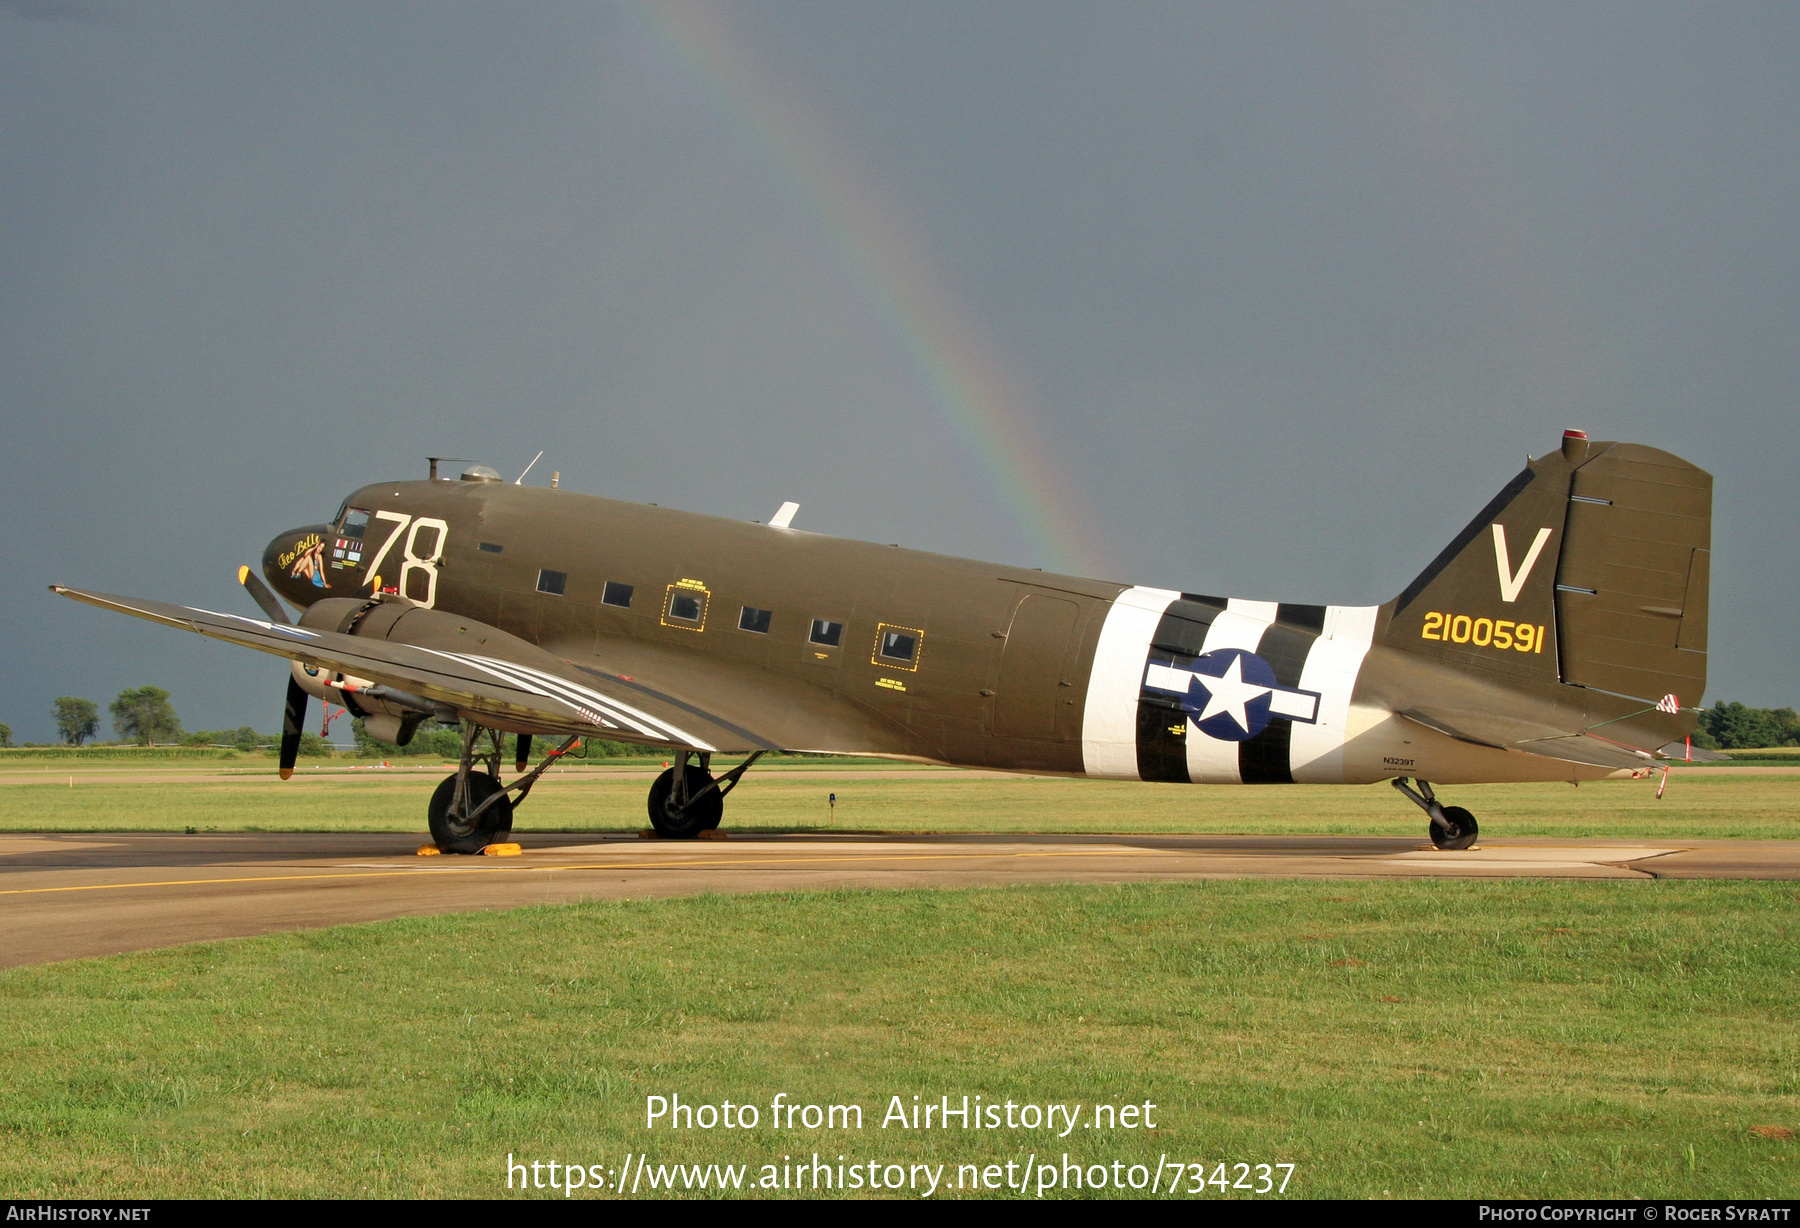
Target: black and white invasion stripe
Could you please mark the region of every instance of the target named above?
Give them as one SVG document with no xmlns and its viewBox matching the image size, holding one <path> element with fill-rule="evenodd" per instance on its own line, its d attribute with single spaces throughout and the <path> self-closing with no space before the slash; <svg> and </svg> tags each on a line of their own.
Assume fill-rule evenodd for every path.
<svg viewBox="0 0 1800 1228">
<path fill-rule="evenodd" d="M 1091 776 L 1189 783 L 1277 783 L 1342 781 L 1343 751 L 1350 696 L 1373 635 L 1376 608 L 1302 605 L 1225 599 L 1136 587 L 1120 595 L 1107 615 L 1090 680 L 1083 729 L 1084 773 Z M 1281 687 L 1315 692 L 1321 697 L 1313 724 L 1276 716 L 1255 736 L 1241 742 L 1216 739 L 1200 731 L 1168 694 L 1144 688 L 1145 671 L 1151 665 L 1181 665 L 1219 649 L 1240 649 L 1266 660 Z"/>
<path fill-rule="evenodd" d="M 717 748 L 691 734 L 634 706 L 580 684 L 553 674 L 514 662 L 474 654 L 452 653 L 426 649 L 435 655 L 462 662 L 526 692 L 562 703 L 587 722 L 604 728 L 625 729 L 657 741 L 709 751 Z"/>
</svg>

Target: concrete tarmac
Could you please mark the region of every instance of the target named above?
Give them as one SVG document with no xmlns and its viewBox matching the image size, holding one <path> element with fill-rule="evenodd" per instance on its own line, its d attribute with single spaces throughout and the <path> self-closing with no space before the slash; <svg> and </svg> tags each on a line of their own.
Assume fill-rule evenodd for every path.
<svg viewBox="0 0 1800 1228">
<path fill-rule="evenodd" d="M 865 834 L 746 836 L 716 841 L 670 842 L 617 834 L 520 836 L 524 855 L 509 858 L 418 856 L 419 837 L 376 833 L 128 834 L 0 835 L 0 967 L 156 948 L 183 943 L 397 917 L 592 899 L 782 890 L 977 886 L 1051 882 L 1114 882 L 1249 877 L 1359 878 L 1430 877 L 1511 877 L 1649 880 L 1656 877 L 1800 879 L 1800 841 L 1496 838 L 1462 853 L 1439 852 L 1422 839 L 1338 836 L 893 835 Z"/>
</svg>

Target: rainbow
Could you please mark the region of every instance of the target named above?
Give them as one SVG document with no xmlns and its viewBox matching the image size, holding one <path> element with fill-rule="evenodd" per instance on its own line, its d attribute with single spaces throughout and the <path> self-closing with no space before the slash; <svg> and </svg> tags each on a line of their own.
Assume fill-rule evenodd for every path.
<svg viewBox="0 0 1800 1228">
<path fill-rule="evenodd" d="M 736 125 L 755 155 L 780 169 L 822 231 L 839 264 L 874 311 L 921 394 L 984 469 L 1032 555 L 1053 570 L 1105 576 L 1105 555 L 1072 493 L 1073 482 L 1051 454 L 1020 393 L 943 282 L 923 245 L 912 238 L 892 207 L 847 169 L 850 159 L 838 155 L 824 124 L 777 85 L 712 6 L 628 0 L 624 11 L 637 17 L 651 42 L 663 49 Z"/>
</svg>

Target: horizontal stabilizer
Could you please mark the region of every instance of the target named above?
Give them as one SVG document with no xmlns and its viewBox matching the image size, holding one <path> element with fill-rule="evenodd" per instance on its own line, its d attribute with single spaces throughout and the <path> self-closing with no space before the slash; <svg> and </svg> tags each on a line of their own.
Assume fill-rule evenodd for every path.
<svg viewBox="0 0 1800 1228">
<path fill-rule="evenodd" d="M 1559 730 L 1540 723 L 1459 713 L 1454 719 L 1426 710 L 1410 709 L 1400 714 L 1403 718 L 1463 742 L 1531 754 L 1576 764 L 1614 769 L 1640 770 L 1672 758 L 1679 758 L 1684 748 L 1682 743 L 1670 743 L 1654 754 L 1590 732 Z M 1696 761 L 1705 752 L 1695 749 Z"/>
<path fill-rule="evenodd" d="M 1588 734 L 1544 739 L 1517 744 L 1512 749 L 1572 763 L 1603 768 L 1641 770 L 1655 766 L 1659 761 L 1648 753 Z"/>
<path fill-rule="evenodd" d="M 1729 763 L 1733 761 L 1733 757 L 1720 751 L 1698 746 L 1692 746 L 1684 742 L 1672 742 L 1660 748 L 1658 753 L 1660 757 L 1678 761 L 1690 761 L 1696 763 Z"/>
</svg>

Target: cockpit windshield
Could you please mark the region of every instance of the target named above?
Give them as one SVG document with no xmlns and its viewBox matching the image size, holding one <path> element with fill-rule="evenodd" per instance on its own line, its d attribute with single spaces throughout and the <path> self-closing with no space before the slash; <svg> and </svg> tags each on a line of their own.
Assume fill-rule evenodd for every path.
<svg viewBox="0 0 1800 1228">
<path fill-rule="evenodd" d="M 337 533 L 339 537 L 360 541 L 363 537 L 369 518 L 368 510 L 346 507 L 341 512 Z"/>
</svg>

